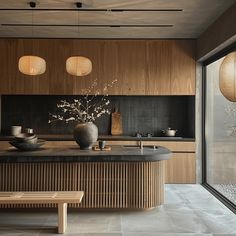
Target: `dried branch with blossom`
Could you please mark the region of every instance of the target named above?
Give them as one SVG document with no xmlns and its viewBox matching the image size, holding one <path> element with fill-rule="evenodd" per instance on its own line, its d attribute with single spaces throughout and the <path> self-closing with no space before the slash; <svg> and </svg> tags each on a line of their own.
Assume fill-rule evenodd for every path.
<svg viewBox="0 0 236 236">
<path fill-rule="evenodd" d="M 49 113 L 50 118 L 48 124 L 56 121 L 64 121 L 68 123 L 72 121 L 84 123 L 85 122 L 92 122 L 103 115 L 110 114 L 110 110 L 107 106 L 110 104 L 110 100 L 108 98 L 108 91 L 117 81 L 116 79 L 110 83 L 106 83 L 103 88 L 103 91 L 101 97 L 99 91 L 94 91 L 97 86 L 97 80 L 95 80 L 89 88 L 81 90 L 83 95 L 81 99 L 73 99 L 73 103 L 65 100 L 61 100 L 59 104 L 57 104 L 58 112 L 55 114 Z M 95 95 L 89 95 L 93 93 Z"/>
</svg>

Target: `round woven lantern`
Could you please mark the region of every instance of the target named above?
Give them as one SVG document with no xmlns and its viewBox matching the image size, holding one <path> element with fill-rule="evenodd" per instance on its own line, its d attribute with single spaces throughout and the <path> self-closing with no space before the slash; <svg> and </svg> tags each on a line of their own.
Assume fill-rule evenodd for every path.
<svg viewBox="0 0 236 236">
<path fill-rule="evenodd" d="M 66 61 L 66 71 L 70 74 L 76 76 L 84 76 L 90 74 L 92 70 L 92 63 L 88 58 L 80 56 L 72 56 L 74 57 L 69 57 Z"/>
<path fill-rule="evenodd" d="M 230 53 L 226 56 L 221 64 L 220 68 L 219 81 L 219 86 L 220 90 L 224 97 L 230 101 L 235 102 L 236 100 L 236 52 L 231 52 L 233 53 Z"/>
<path fill-rule="evenodd" d="M 18 66 L 20 72 L 27 75 L 38 75 L 43 74 L 46 70 L 46 61 L 42 58 L 37 56 L 25 55 L 27 56 L 23 56 L 19 59 Z"/>
</svg>

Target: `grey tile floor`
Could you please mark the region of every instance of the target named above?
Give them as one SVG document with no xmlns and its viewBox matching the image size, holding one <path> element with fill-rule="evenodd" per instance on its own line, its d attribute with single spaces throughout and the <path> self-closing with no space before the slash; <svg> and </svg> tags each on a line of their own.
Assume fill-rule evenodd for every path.
<svg viewBox="0 0 236 236">
<path fill-rule="evenodd" d="M 236 216 L 200 185 L 173 185 L 165 185 L 165 205 L 146 211 L 118 212 L 85 212 L 69 211 L 68 218 L 68 226 L 66 235 L 71 236 L 139 236 L 232 236 L 236 236 Z M 33 212 L 5 211 L 0 210 L 0 235 L 9 236 L 49 236 L 58 235 L 56 230 L 57 222 L 57 216 L 56 212 L 42 210 Z"/>
</svg>

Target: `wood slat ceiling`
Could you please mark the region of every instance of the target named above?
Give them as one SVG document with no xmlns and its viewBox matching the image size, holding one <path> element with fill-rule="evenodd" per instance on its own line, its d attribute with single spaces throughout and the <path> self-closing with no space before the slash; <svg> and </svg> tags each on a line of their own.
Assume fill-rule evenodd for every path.
<svg viewBox="0 0 236 236">
<path fill-rule="evenodd" d="M 236 2 L 236 0 L 128 0 L 86 0 L 80 1 L 83 5 L 82 9 L 87 9 L 92 11 L 76 11 L 75 1 L 67 0 L 37 0 L 36 10 L 33 11 L 33 24 L 41 26 L 34 26 L 32 31 L 32 12 L 27 2 L 29 1 L 9 0 L 7 1 L 0 1 L 0 37 L 18 37 L 67 38 L 196 38 L 227 9 Z M 115 12 L 114 9 L 126 9 L 130 11 Z M 162 9 L 171 11 L 150 11 L 151 10 L 164 10 Z M 134 10 L 143 10 L 148 9 L 148 11 L 131 11 Z M 120 25 L 124 27 L 109 27 Z M 86 26 L 76 27 L 77 24 Z M 103 9 L 105 11 L 94 11 Z M 51 9 L 50 11 L 42 9 Z M 62 10 L 63 9 L 68 9 L 68 11 Z"/>
</svg>

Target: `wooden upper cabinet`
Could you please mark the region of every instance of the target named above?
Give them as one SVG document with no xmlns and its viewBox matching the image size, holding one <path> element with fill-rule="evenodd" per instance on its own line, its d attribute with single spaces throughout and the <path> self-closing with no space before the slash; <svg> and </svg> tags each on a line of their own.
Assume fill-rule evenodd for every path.
<svg viewBox="0 0 236 236">
<path fill-rule="evenodd" d="M 144 59 L 146 56 L 146 62 L 142 61 L 146 71 L 144 74 L 145 78 L 145 86 L 146 88 L 145 95 L 195 95 L 195 75 L 196 71 L 195 54 L 195 44 L 193 40 L 146 40 L 146 53 L 142 55 Z M 130 53 L 134 52 L 132 50 Z"/>
<path fill-rule="evenodd" d="M 147 41 L 147 61 L 146 65 L 147 70 L 146 85 L 146 94 L 149 95 L 169 95 L 171 90 L 171 83 L 170 85 L 171 79 L 171 48 L 172 44 L 171 41 L 165 40 L 150 40 L 152 41 Z"/>
<path fill-rule="evenodd" d="M 176 40 L 172 42 L 171 65 L 171 83 L 170 81 L 171 87 L 171 95 L 195 95 L 195 82 L 196 72 L 195 49 L 195 41 L 193 40 Z"/>
<path fill-rule="evenodd" d="M 119 46 L 117 41 L 115 40 L 106 40 L 108 41 L 101 40 L 100 43 L 100 55 L 99 60 L 100 68 L 99 72 L 100 75 L 98 79 L 99 79 L 99 83 L 100 91 L 103 92 L 104 87 L 106 84 L 110 84 L 114 81 L 116 80 L 117 81 L 113 86 L 108 88 L 108 94 L 113 95 L 121 95 L 122 93 L 122 79 L 121 81 L 119 76 L 118 59 L 118 50 Z"/>
<path fill-rule="evenodd" d="M 55 42 L 53 41 L 55 40 L 47 40 L 48 56 L 47 65 L 47 69 L 46 74 L 47 72 L 49 76 L 47 77 L 49 84 L 49 94 L 58 94 L 56 95 L 65 94 L 73 94 L 74 85 L 74 81 L 73 77 L 69 75 L 66 71 L 66 61 L 71 55 L 71 48 L 67 41 L 68 40 L 59 40 Z"/>
<path fill-rule="evenodd" d="M 16 74 L 16 70 L 18 70 L 17 63 L 17 52 L 15 40 L 0 40 L 0 94 L 12 94 L 14 93 L 14 89 Z"/>
<path fill-rule="evenodd" d="M 122 40 L 118 42 L 118 82 L 122 89 L 122 95 L 145 95 L 145 79 L 147 75 L 146 64 L 146 46 L 145 41 L 141 40 Z"/>
<path fill-rule="evenodd" d="M 195 95 L 195 47 L 194 40 L 93 40 L 61 39 L 0 39 L 0 70 L 1 74 L 0 79 L 0 94 L 66 94 L 71 95 L 82 94 L 84 89 L 89 88 L 94 81 L 97 80 L 97 87 L 89 92 L 94 94 L 97 91 L 104 95 L 107 91 L 103 91 L 104 86 L 112 81 L 117 80 L 116 84 L 108 90 L 109 95 Z M 38 76 L 27 76 L 19 72 L 18 67 L 18 59 L 24 55 L 35 55 L 44 58 L 46 62 L 46 72 Z M 91 60 L 93 66 L 91 74 L 86 76 L 78 77 L 70 75 L 66 72 L 66 60 L 71 56 L 85 56 Z"/>
<path fill-rule="evenodd" d="M 146 87 L 145 79 L 147 75 L 146 66 L 146 45 L 144 40 L 100 40 L 99 43 L 100 50 L 100 54 L 96 61 L 98 61 L 100 65 L 99 72 L 99 76 L 98 80 L 100 85 L 101 92 L 105 84 L 109 84 L 116 79 L 117 81 L 112 87 L 108 89 L 108 94 L 113 95 L 145 95 L 145 85 Z"/>
</svg>

